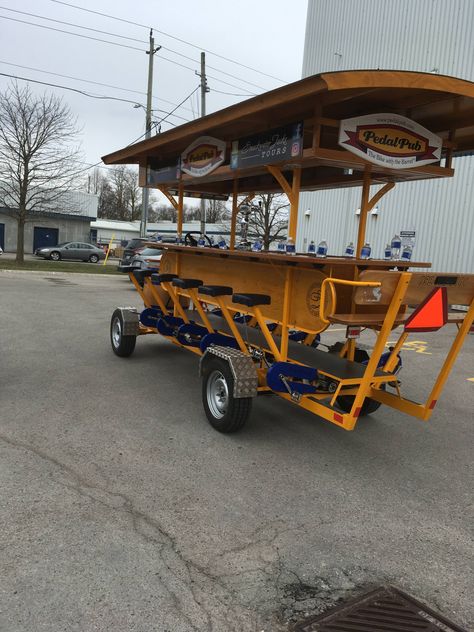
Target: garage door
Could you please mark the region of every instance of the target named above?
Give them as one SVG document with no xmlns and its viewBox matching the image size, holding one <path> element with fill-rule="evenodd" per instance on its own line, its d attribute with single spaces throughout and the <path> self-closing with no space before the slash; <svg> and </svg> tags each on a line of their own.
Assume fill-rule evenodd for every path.
<svg viewBox="0 0 474 632">
<path fill-rule="evenodd" d="M 50 246 L 54 246 L 58 244 L 58 236 L 59 230 L 56 228 L 50 228 L 34 227 L 33 252 L 38 248 Z"/>
<path fill-rule="evenodd" d="M 5 225 L 4 223 L 0 223 L 0 246 L 4 251 L 4 241 L 5 229 Z"/>
</svg>

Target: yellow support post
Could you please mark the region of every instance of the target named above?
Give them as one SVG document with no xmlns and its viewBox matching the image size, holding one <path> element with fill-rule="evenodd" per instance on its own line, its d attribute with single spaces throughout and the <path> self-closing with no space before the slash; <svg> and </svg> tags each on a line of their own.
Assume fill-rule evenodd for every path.
<svg viewBox="0 0 474 632">
<path fill-rule="evenodd" d="M 371 383 L 377 368 L 380 359 L 393 326 L 409 284 L 412 274 L 405 272 L 400 274 L 400 278 L 395 291 L 382 326 L 379 333 L 371 355 L 353 403 L 351 411 L 344 420 L 348 419 L 347 425 L 347 429 L 351 430 L 355 425 L 359 412 L 365 398 L 369 393 L 371 389 Z"/>
<path fill-rule="evenodd" d="M 253 309 L 254 309 L 254 314 L 267 343 L 276 360 L 281 362 L 282 357 L 280 352 L 271 334 L 260 310 L 256 305 Z"/>
<path fill-rule="evenodd" d="M 364 170 L 362 191 L 359 221 L 358 235 L 357 240 L 356 255 L 357 259 L 361 257 L 362 248 L 365 242 L 366 229 L 367 217 L 369 209 L 369 199 L 371 179 L 371 169 L 370 165 L 367 165 Z"/>
<path fill-rule="evenodd" d="M 112 233 L 111 239 L 110 239 L 107 252 L 103 264 L 105 266 L 108 259 L 111 247 L 111 245 L 113 242 L 115 237 L 115 233 Z"/>
<path fill-rule="evenodd" d="M 217 304 L 221 310 L 224 317 L 228 325 L 240 348 L 243 353 L 248 354 L 248 350 L 246 345 L 234 320 L 229 310 L 224 302 L 220 297 L 216 297 Z"/>
<path fill-rule="evenodd" d="M 231 219 L 231 229 L 230 242 L 229 246 L 231 250 L 235 249 L 236 229 L 236 222 L 238 211 L 238 205 L 237 201 L 238 197 L 238 180 L 234 178 L 233 185 L 232 212 Z"/>
<path fill-rule="evenodd" d="M 281 330 L 281 347 L 280 352 L 281 360 L 286 361 L 288 356 L 288 346 L 289 324 L 289 320 L 291 304 L 291 299 L 293 280 L 293 268 L 287 267 L 286 272 L 283 301 L 283 308 Z"/>
<path fill-rule="evenodd" d="M 288 236 L 293 239 L 296 243 L 297 220 L 298 216 L 299 196 L 301 180 L 301 169 L 302 168 L 298 167 L 293 170 L 293 176 L 292 189 L 290 203 L 290 214 L 288 232 Z"/>
<path fill-rule="evenodd" d="M 189 323 L 189 319 L 184 310 L 180 302 L 178 292 L 174 288 L 170 282 L 162 283 L 162 285 L 171 297 L 173 301 L 175 316 L 177 312 L 185 323 Z"/>
<path fill-rule="evenodd" d="M 160 308 L 164 315 L 168 315 L 168 310 L 165 304 L 156 288 L 151 281 L 150 277 L 145 277 L 145 283 L 151 292 L 154 299 Z"/>
<path fill-rule="evenodd" d="M 439 397 L 462 345 L 474 322 L 474 299 L 470 305 L 469 309 L 459 329 L 452 346 L 447 356 L 432 390 L 428 398 L 426 405 L 429 412 L 427 418 L 429 417 Z"/>
<path fill-rule="evenodd" d="M 202 320 L 204 325 L 210 333 L 214 333 L 214 329 L 212 326 L 199 300 L 196 290 L 191 288 L 187 290 L 194 305 Z"/>
</svg>

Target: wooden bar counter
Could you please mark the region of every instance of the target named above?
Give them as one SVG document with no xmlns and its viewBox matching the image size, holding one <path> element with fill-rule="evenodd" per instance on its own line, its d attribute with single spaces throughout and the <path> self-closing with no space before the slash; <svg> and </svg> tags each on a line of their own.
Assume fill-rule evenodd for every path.
<svg viewBox="0 0 474 632">
<path fill-rule="evenodd" d="M 334 257 L 319 258 L 305 255 L 290 255 L 275 253 L 193 247 L 166 244 L 160 266 L 160 273 L 174 273 L 177 277 L 201 279 L 204 285 L 224 285 L 232 287 L 234 293 L 265 294 L 270 295 L 272 303 L 261 308 L 265 318 L 291 328 L 317 334 L 327 327 L 319 318 L 321 283 L 327 277 L 348 280 L 357 280 L 360 272 L 368 269 L 405 271 L 409 268 L 429 268 L 431 264 L 427 262 L 412 262 L 408 265 L 399 261 Z M 341 285 L 337 291 L 337 304 L 340 311 L 357 313 L 357 308 L 352 302 L 353 288 Z M 229 295 L 225 300 L 230 309 L 242 312 L 242 306 L 236 306 Z M 384 313 L 386 306 L 374 305 L 369 308 L 375 313 Z M 150 246 L 157 247 L 156 243 L 150 242 Z"/>
</svg>

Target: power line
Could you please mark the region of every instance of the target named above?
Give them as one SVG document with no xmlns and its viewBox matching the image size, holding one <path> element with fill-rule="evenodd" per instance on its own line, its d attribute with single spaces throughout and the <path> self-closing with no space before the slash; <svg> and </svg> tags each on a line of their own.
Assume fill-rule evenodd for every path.
<svg viewBox="0 0 474 632">
<path fill-rule="evenodd" d="M 248 84 L 264 91 L 267 89 L 259 85 L 249 81 L 240 77 L 227 72 L 212 66 L 208 65 L 206 66 L 217 72 Z M 187 56 L 172 49 L 162 46 L 163 50 L 171 51 L 172 53 L 184 58 L 190 60 L 194 63 L 200 63 L 192 57 Z"/>
<path fill-rule="evenodd" d="M 275 80 L 283 84 L 287 83 L 287 81 L 264 72 L 227 57 L 214 52 L 210 50 L 194 44 L 188 41 L 160 30 L 153 27 L 153 30 L 165 36 L 185 44 L 202 51 L 206 52 L 224 60 L 252 71 Z M 97 15 L 143 28 L 149 29 L 150 26 L 135 22 L 115 16 L 75 5 L 61 0 L 49 0 L 52 2 Z"/>
<path fill-rule="evenodd" d="M 10 74 L 6 73 L 0 72 L 0 76 L 4 76 L 18 80 L 35 83 L 48 86 L 71 91 L 78 93 L 84 96 L 101 100 L 111 100 L 128 103 L 133 105 L 137 105 L 136 101 L 134 101 L 106 95 L 94 95 L 78 89 L 33 79 Z M 168 116 L 172 114 L 163 110 L 156 109 L 152 111 L 164 112 Z M 180 115 L 173 114 L 173 116 L 180 118 L 189 123 L 189 120 L 179 116 Z M 170 125 L 176 126 L 176 125 L 168 121 Z M 142 104 L 138 104 L 142 107 L 146 107 Z"/>
<path fill-rule="evenodd" d="M 177 109 L 191 97 L 193 96 L 196 91 L 200 88 L 200 85 L 199 85 L 187 96 L 169 113 L 164 117 L 161 120 L 157 121 L 157 125 L 161 123 L 166 120 L 168 116 L 173 115 L 173 112 Z"/>
<path fill-rule="evenodd" d="M 114 86 L 107 83 L 102 83 L 88 79 L 83 79 L 79 77 L 74 77 L 70 75 L 64 75 L 57 72 L 51 72 L 47 70 L 42 70 L 39 68 L 34 68 L 30 66 L 23 66 L 19 64 L 14 64 L 8 61 L 0 60 L 0 64 L 4 64 L 25 70 L 32 70 L 35 72 L 41 72 L 47 75 L 52 75 L 55 77 L 61 77 L 64 79 L 71 79 L 74 81 L 81 81 L 105 88 L 112 88 L 115 90 L 122 90 L 125 92 L 129 92 L 146 96 L 146 92 L 141 92 L 138 90 L 132 90 L 129 88 L 122 88 L 119 86 Z M 176 105 L 176 103 L 157 97 L 152 97 L 158 101 L 162 101 L 171 105 Z M 187 122 L 190 120 L 176 114 L 174 116 Z M 183 108 L 190 112 L 194 115 L 193 111 L 189 108 Z M 168 110 L 158 110 L 156 107 L 154 111 L 165 112 Z"/>
<path fill-rule="evenodd" d="M 60 24 L 84 29 L 90 31 L 102 34 L 113 36 L 119 38 L 137 42 L 146 45 L 146 41 L 131 37 L 119 34 L 101 30 L 90 27 L 82 26 L 75 23 L 68 22 L 28 12 L 13 9 L 8 7 L 0 6 L 0 10 L 1 9 L 20 14 L 28 16 L 42 19 L 48 21 Z"/>
<path fill-rule="evenodd" d="M 18 68 L 24 69 L 60 77 L 91 84 L 123 91 L 146 96 L 146 92 L 131 89 L 104 83 L 94 81 L 89 79 L 85 79 L 63 74 L 36 68 L 13 63 L 2 60 L 0 60 L 0 63 Z M 153 96 L 153 99 L 175 106 L 177 105 L 175 103 L 163 98 Z M 182 109 L 186 109 L 194 115 L 194 111 L 190 108 L 185 107 Z"/>
<path fill-rule="evenodd" d="M 143 44 L 147 44 L 142 40 L 131 37 L 78 24 L 55 19 L 45 16 L 28 12 L 17 10 L 2 6 L 0 6 L 1 9 L 19 14 L 37 18 L 55 23 L 78 28 L 92 32 L 137 42 Z M 260 89 L 265 90 L 262 86 L 249 81 L 243 78 L 227 72 L 218 68 L 208 65 L 208 67 L 222 74 L 238 80 Z M 193 58 L 183 54 L 177 51 L 164 46 L 161 48 L 185 59 L 189 60 L 194 63 L 198 63 L 198 61 Z"/>
<path fill-rule="evenodd" d="M 144 49 L 139 48 L 120 43 L 93 37 L 56 28 L 50 26 L 42 25 L 35 23 L 6 16 L 0 16 L 0 18 L 25 24 L 35 26 L 41 28 L 71 35 L 91 40 L 109 44 L 120 47 L 138 51 L 140 52 L 144 52 Z"/>
<path fill-rule="evenodd" d="M 36 23 L 0 15 L 0 18 L 49 30 L 90 40 L 108 44 L 141 52 L 145 52 L 143 50 L 132 46 L 98 38 L 53 27 L 39 24 Z M 189 70 L 195 74 L 195 69 L 160 55 L 160 59 L 164 60 L 181 67 Z M 208 76 L 221 83 L 238 89 L 245 90 L 246 89 L 213 76 L 209 75 Z M 256 96 L 248 91 L 247 91 L 249 95 Z"/>
<path fill-rule="evenodd" d="M 251 95 L 246 94 L 242 94 L 230 93 L 221 91 L 214 88 L 209 88 L 209 90 L 217 93 L 229 96 L 243 97 L 247 97 Z"/>
</svg>

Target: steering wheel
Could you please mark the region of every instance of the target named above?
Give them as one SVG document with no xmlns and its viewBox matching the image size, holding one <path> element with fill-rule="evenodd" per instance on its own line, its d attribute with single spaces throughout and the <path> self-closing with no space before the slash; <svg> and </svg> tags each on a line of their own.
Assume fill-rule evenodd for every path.
<svg viewBox="0 0 474 632">
<path fill-rule="evenodd" d="M 196 247 L 198 246 L 198 240 L 201 234 L 200 231 L 191 231 L 186 233 L 184 240 L 185 245 Z M 207 241 L 209 247 L 214 247 L 214 245 L 211 241 L 209 237 L 207 235 L 203 235 Z M 194 235 L 198 235 L 198 239 L 192 236 Z"/>
</svg>

